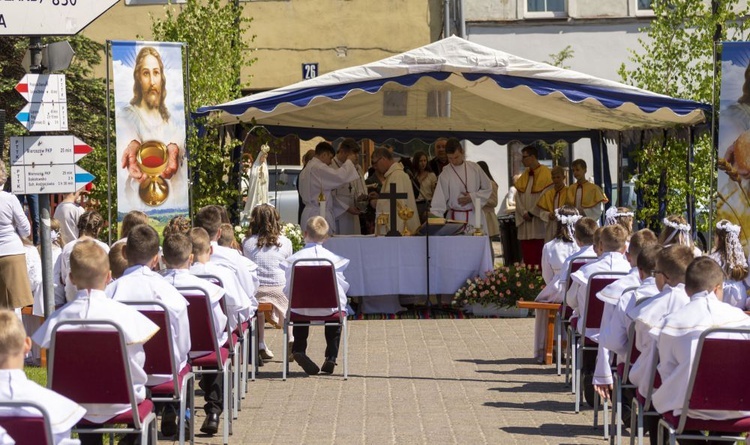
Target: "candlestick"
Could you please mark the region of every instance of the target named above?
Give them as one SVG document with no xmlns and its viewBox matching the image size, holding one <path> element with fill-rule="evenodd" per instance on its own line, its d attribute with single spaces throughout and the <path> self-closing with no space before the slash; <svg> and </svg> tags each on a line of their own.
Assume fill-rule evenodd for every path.
<svg viewBox="0 0 750 445">
<path fill-rule="evenodd" d="M 318 198 L 319 202 L 320 210 L 320 216 L 324 218 L 326 218 L 326 202 L 325 195 L 321 192 Z"/>
<path fill-rule="evenodd" d="M 482 228 L 481 219 L 482 211 L 481 206 L 481 202 L 479 197 L 474 198 L 474 224 L 475 228 L 481 229 Z"/>
</svg>

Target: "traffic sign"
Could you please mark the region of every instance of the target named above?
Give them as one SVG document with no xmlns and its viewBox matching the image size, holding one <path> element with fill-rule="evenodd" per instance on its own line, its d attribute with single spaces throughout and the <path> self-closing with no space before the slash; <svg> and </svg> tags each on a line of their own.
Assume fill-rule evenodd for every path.
<svg viewBox="0 0 750 445">
<path fill-rule="evenodd" d="M 66 135 L 62 136 L 37 136 L 15 137 L 10 137 L 10 160 L 11 166 L 24 165 L 74 164 L 93 150 L 92 148 L 76 137 L 71 135 Z"/>
<path fill-rule="evenodd" d="M 61 74 L 26 74 L 18 83 L 15 88 L 17 92 L 23 96 L 29 102 L 66 102 L 66 90 L 65 75 Z"/>
<path fill-rule="evenodd" d="M 30 103 L 23 107 L 20 112 L 16 115 L 16 119 L 26 128 L 31 132 L 64 131 L 68 131 L 67 106 L 67 102 L 58 103 L 46 102 L 38 103 Z"/>
<path fill-rule="evenodd" d="M 118 2 L 118 0 L 40 0 L 36 1 L 20 0 L 4 0 L 0 12 L 0 35 L 44 36 L 49 35 L 75 35 Z"/>
<path fill-rule="evenodd" d="M 91 182 L 95 179 L 94 175 L 74 164 L 63 164 L 59 165 L 20 165 L 11 167 L 11 180 L 12 190 L 17 194 L 42 194 L 71 193 Z"/>
</svg>

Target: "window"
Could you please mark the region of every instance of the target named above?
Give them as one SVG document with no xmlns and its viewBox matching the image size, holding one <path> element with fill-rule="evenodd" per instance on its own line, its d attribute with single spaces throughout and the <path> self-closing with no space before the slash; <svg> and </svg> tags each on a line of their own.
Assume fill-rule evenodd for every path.
<svg viewBox="0 0 750 445">
<path fill-rule="evenodd" d="M 653 0 L 635 0 L 635 16 L 653 16 L 653 12 L 652 7 Z"/>
<path fill-rule="evenodd" d="M 533 18 L 536 17 L 540 18 L 557 17 L 567 17 L 567 0 L 526 0 L 526 12 L 525 16 Z"/>
</svg>

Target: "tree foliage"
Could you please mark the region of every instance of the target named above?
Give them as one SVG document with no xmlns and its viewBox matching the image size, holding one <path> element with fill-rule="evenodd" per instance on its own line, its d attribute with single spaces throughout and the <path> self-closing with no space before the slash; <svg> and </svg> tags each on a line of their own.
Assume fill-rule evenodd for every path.
<svg viewBox="0 0 750 445">
<path fill-rule="evenodd" d="M 631 60 L 636 67 L 628 70 L 623 63 L 618 72 L 624 82 L 658 93 L 708 103 L 718 106 L 720 79 L 714 79 L 714 41 L 744 40 L 747 35 L 748 25 L 744 18 L 750 13 L 747 7 L 741 8 L 738 0 L 713 0 L 716 12 L 702 0 L 653 0 L 652 5 L 655 17 L 648 27 L 641 29 L 649 37 L 638 39 L 643 51 L 631 51 Z M 687 142 L 669 138 L 665 143 L 661 140 L 656 140 L 638 150 L 634 156 L 640 165 L 636 185 L 644 195 L 644 206 L 638 210 L 640 219 L 647 221 L 664 214 L 684 214 L 687 194 L 693 193 L 697 208 L 707 208 L 711 197 L 709 192 L 715 166 L 710 161 L 713 148 L 710 134 L 705 134 L 696 140 L 691 184 L 686 179 Z M 666 192 L 666 203 L 659 197 L 658 184 Z"/>
<path fill-rule="evenodd" d="M 247 33 L 252 19 L 243 17 L 241 5 L 217 0 L 188 0 L 185 5 L 165 7 L 165 14 L 163 18 L 152 17 L 152 32 L 156 40 L 188 43 L 185 74 L 189 63 L 190 100 L 188 109 L 194 112 L 199 106 L 217 104 L 238 98 L 241 94 L 240 69 L 255 62 L 250 57 L 249 45 L 255 38 Z M 198 138 L 196 127 L 190 127 L 188 138 L 189 164 L 192 171 L 193 209 L 209 204 L 219 204 L 232 206 L 237 202 L 239 194 L 237 187 L 227 185 L 234 166 L 233 147 L 220 141 L 220 130 L 206 121 L 196 123 L 206 129 L 206 133 Z"/>
</svg>

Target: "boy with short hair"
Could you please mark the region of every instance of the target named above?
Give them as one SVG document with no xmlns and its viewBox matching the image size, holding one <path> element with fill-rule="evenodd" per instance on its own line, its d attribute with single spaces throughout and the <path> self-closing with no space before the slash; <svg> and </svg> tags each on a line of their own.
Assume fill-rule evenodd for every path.
<svg viewBox="0 0 750 445">
<path fill-rule="evenodd" d="M 284 293 L 291 302 L 291 278 L 294 261 L 305 258 L 322 258 L 331 260 L 335 267 L 340 307 L 346 312 L 347 301 L 346 292 L 349 288 L 343 273 L 350 261 L 335 254 L 321 246 L 328 236 L 329 226 L 325 219 L 319 216 L 315 216 L 308 219 L 304 233 L 306 246 L 280 264 L 285 269 L 286 281 Z M 293 330 L 294 343 L 292 351 L 294 359 L 304 370 L 309 375 L 314 375 L 321 371 L 327 374 L 332 374 L 336 365 L 341 333 L 341 326 L 324 326 L 326 342 L 325 361 L 320 369 L 306 354 L 307 342 L 310 327 L 294 325 Z M 337 312 L 336 308 L 330 309 L 292 309 L 293 312 L 303 315 L 318 316 L 331 315 Z"/>
<path fill-rule="evenodd" d="M 15 313 L 6 309 L 0 309 L 0 402 L 23 401 L 33 401 L 38 403 L 46 409 L 48 413 L 54 441 L 56 444 L 69 443 L 71 430 L 85 414 L 86 410 L 75 402 L 28 379 L 23 370 L 24 366 L 24 357 L 30 351 L 32 344 L 31 339 L 26 336 L 23 326 Z M 0 410 L 0 416 L 37 416 L 35 409 L 19 408 Z"/>
<path fill-rule="evenodd" d="M 227 315 L 225 315 L 221 306 L 221 301 L 225 294 L 224 289 L 204 279 L 199 278 L 189 272 L 189 268 L 193 260 L 193 246 L 189 237 L 180 233 L 175 233 L 164 238 L 162 257 L 167 267 L 161 274 L 167 282 L 171 284 L 180 292 L 182 287 L 196 287 L 202 290 L 208 295 L 211 306 L 216 338 L 220 346 L 227 342 L 228 334 L 226 329 L 227 323 Z M 218 374 L 204 374 L 201 378 L 199 385 L 204 392 L 205 403 L 204 408 L 206 415 L 201 431 L 207 434 L 217 434 L 220 416 L 223 410 L 223 391 L 222 380 Z"/>
<path fill-rule="evenodd" d="M 691 369 L 693 365 L 698 340 L 702 332 L 711 327 L 750 327 L 750 318 L 741 310 L 722 301 L 724 274 L 720 266 L 711 257 L 699 257 L 692 261 L 687 269 L 685 280 L 685 291 L 690 297 L 689 303 L 665 317 L 663 326 L 648 333 L 658 342 L 659 363 L 657 368 L 663 384 L 653 392 L 653 405 L 659 413 L 671 412 L 674 416 L 680 416 L 684 401 Z M 723 420 L 750 416 L 750 412 L 734 411 L 690 411 L 690 417 L 702 419 Z M 744 335 L 738 338 L 748 338 Z"/>
<path fill-rule="evenodd" d="M 565 260 L 562 265 L 559 284 L 562 295 L 562 299 L 564 299 L 568 289 L 566 288 L 569 276 L 568 273 L 570 267 L 570 263 L 577 258 L 582 257 L 592 257 L 596 256 L 593 246 L 594 242 L 594 234 L 598 227 L 597 222 L 590 218 L 584 217 L 577 221 L 574 227 L 574 237 L 579 249 Z"/>
<path fill-rule="evenodd" d="M 586 178 L 587 168 L 586 162 L 582 159 L 575 159 L 571 165 L 574 178 L 577 182 L 567 187 L 566 201 L 566 205 L 573 206 L 577 208 L 581 214 L 589 217 L 599 222 L 603 210 L 603 206 L 609 201 L 599 186 L 591 182 Z"/>
<path fill-rule="evenodd" d="M 106 284 L 111 279 L 107 254 L 94 240 L 84 240 L 75 245 L 70 256 L 70 271 L 69 278 L 78 289 L 75 299 L 53 313 L 32 337 L 33 341 L 43 348 L 49 347 L 53 328 L 62 321 L 86 319 L 109 320 L 117 323 L 123 330 L 132 382 L 137 404 L 145 400 L 147 376 L 143 368 L 145 357 L 143 346 L 158 330 L 157 326 L 134 308 L 109 299 L 104 291 Z M 82 404 L 87 411 L 83 418 L 91 421 L 104 422 L 131 408 L 129 404 Z M 87 434 L 81 436 L 81 444 L 101 443 L 100 436 Z M 134 435 L 129 435 L 128 439 L 135 439 Z"/>
<path fill-rule="evenodd" d="M 140 224 L 133 227 L 128 234 L 123 253 L 129 265 L 121 277 L 107 286 L 105 292 L 111 298 L 117 301 L 136 301 L 140 302 L 159 301 L 167 307 L 172 335 L 174 360 L 179 370 L 186 366 L 191 345 L 187 303 L 180 293 L 160 275 L 151 269 L 158 267 L 159 257 L 159 237 L 155 229 L 145 224 Z M 177 431 L 177 423 L 174 410 L 169 404 L 162 418 L 162 433 L 167 436 L 173 436 Z M 172 381 L 172 374 L 160 375 L 148 375 L 148 386 Z"/>
<path fill-rule="evenodd" d="M 649 388 L 649 375 L 655 355 L 656 341 L 657 336 L 650 335 L 649 331 L 653 329 L 659 330 L 663 324 L 664 318 L 684 306 L 690 301 L 685 291 L 685 284 L 686 271 L 694 256 L 691 248 L 681 245 L 670 245 L 661 250 L 657 256 L 656 267 L 653 271 L 656 285 L 660 292 L 656 295 L 635 306 L 627 312 L 627 316 L 635 322 L 635 344 L 641 355 L 632 365 L 629 377 L 631 382 L 636 385 L 639 392 L 645 396 Z"/>
</svg>

